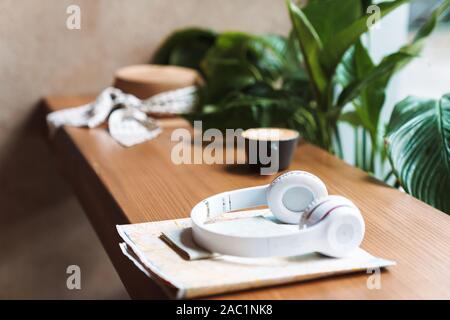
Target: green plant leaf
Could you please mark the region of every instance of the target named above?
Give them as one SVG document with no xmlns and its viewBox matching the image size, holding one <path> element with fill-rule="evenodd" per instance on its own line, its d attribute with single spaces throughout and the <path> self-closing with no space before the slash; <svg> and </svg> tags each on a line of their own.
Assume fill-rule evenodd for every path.
<svg viewBox="0 0 450 320">
<path fill-rule="evenodd" d="M 206 85 L 204 88 L 205 95 L 204 96 L 206 104 L 216 103 L 225 97 L 229 93 L 263 80 L 259 70 L 247 62 L 234 59 L 223 59 L 212 62 L 214 61 L 209 60 L 209 66 Z"/>
<path fill-rule="evenodd" d="M 299 106 L 300 101 L 298 98 L 289 96 L 284 91 L 276 90 L 262 81 L 248 86 L 238 91 L 230 93 L 218 103 L 205 106 L 202 112 L 198 113 L 184 115 L 185 118 L 191 121 L 198 120 L 203 120 L 203 129 L 216 128 L 223 130 L 230 128 L 240 128 L 245 129 L 253 127 L 269 127 L 273 126 L 280 127 L 289 127 L 289 121 Z"/>
<path fill-rule="evenodd" d="M 371 133 L 372 141 L 376 143 L 380 139 L 376 139 L 379 123 L 379 118 L 385 99 L 385 90 L 393 74 L 398 71 L 415 57 L 421 50 L 423 46 L 424 38 L 430 34 L 436 25 L 439 18 L 450 6 L 450 0 L 447 0 L 439 6 L 433 12 L 415 36 L 412 42 L 402 47 L 398 52 L 385 57 L 378 66 L 374 66 L 367 51 L 363 46 L 359 40 L 354 47 L 347 51 L 338 67 L 336 71 L 336 79 L 345 88 L 339 97 L 338 104 L 341 107 L 353 99 L 356 110 L 359 114 L 362 121 L 362 125 Z"/>
<path fill-rule="evenodd" d="M 322 43 L 326 43 L 340 31 L 347 27 L 362 15 L 362 9 L 361 0 L 309 0 L 306 6 L 302 10 L 316 31 Z"/>
<path fill-rule="evenodd" d="M 360 86 L 353 85 L 365 77 L 371 77 L 376 71 L 370 57 L 360 41 L 352 48 L 345 53 L 341 63 L 338 66 L 336 72 L 336 80 L 344 87 L 349 86 L 345 93 L 349 93 L 350 88 L 360 92 L 358 96 L 353 100 L 353 104 L 361 119 L 361 124 L 370 134 L 372 142 L 376 149 L 383 151 L 382 144 L 382 140 L 380 124 L 380 114 L 384 104 L 386 95 L 385 90 L 393 74 L 399 70 L 420 53 L 424 43 L 424 38 L 430 34 L 436 25 L 439 18 L 450 6 L 450 0 L 447 0 L 437 7 L 416 34 L 411 43 L 404 46 L 399 50 L 400 54 L 396 54 L 386 57 L 382 62 L 379 67 L 386 67 L 385 71 L 379 73 L 371 80 Z M 342 94 L 340 103 L 345 100 Z M 357 94 L 355 92 L 350 95 Z"/>
<path fill-rule="evenodd" d="M 421 40 L 429 36 L 434 29 L 440 17 L 444 15 L 449 8 L 450 6 L 450 2 L 449 0 L 445 0 L 435 9 L 434 9 L 430 16 L 429 16 L 427 20 L 421 27 L 416 34 L 414 38 L 413 42 L 416 42 Z"/>
<path fill-rule="evenodd" d="M 357 42 L 361 35 L 368 31 L 368 27 L 367 22 L 368 16 L 364 15 L 342 30 L 329 39 L 324 45 L 320 55 L 320 61 L 328 75 L 333 75 L 337 66 L 345 53 L 351 46 Z M 383 17 L 390 13 L 401 5 L 409 1 L 410 0 L 394 0 L 396 1 L 378 3 L 377 5 L 380 9 L 380 16 Z"/>
<path fill-rule="evenodd" d="M 302 10 L 292 2 L 288 0 L 287 3 L 291 20 L 293 26 L 293 30 L 298 41 L 301 50 L 308 75 L 317 101 L 323 101 L 325 92 L 328 85 L 328 80 L 323 70 L 319 60 L 319 56 L 322 50 L 322 43 L 315 29 Z"/>
<path fill-rule="evenodd" d="M 281 36 L 272 35 L 260 36 L 256 36 L 240 32 L 227 32 L 220 35 L 217 39 L 215 44 L 208 52 L 202 64 L 202 68 L 207 76 L 211 77 L 214 72 L 214 67 L 222 62 L 229 63 L 235 61 L 253 66 L 257 71 L 260 78 L 266 78 L 269 80 L 276 80 L 279 76 L 284 67 L 286 50 L 286 39 Z"/>
<path fill-rule="evenodd" d="M 340 121 L 345 122 L 353 126 L 353 127 L 357 127 L 362 126 L 362 122 L 360 117 L 358 113 L 355 111 L 347 111 L 349 112 L 342 113 L 339 118 Z"/>
<path fill-rule="evenodd" d="M 275 83 L 282 75 L 286 67 L 286 38 L 279 36 L 255 36 L 239 32 L 227 32 L 222 34 L 216 39 L 216 43 L 207 53 L 202 63 L 202 69 L 206 77 L 205 100 L 205 104 L 216 104 L 220 101 L 229 93 L 258 82 L 265 82 L 271 85 Z"/>
<path fill-rule="evenodd" d="M 174 65 L 192 68 L 200 71 L 200 63 L 203 59 L 207 51 L 214 45 L 217 35 L 216 33 L 208 29 L 196 28 L 186 28 L 186 29 L 175 31 L 161 44 L 153 56 L 152 63 L 166 65 Z"/>
<path fill-rule="evenodd" d="M 392 114 L 387 128 L 386 143 L 388 154 L 393 170 L 405 191 L 427 203 L 445 212 L 450 214 L 450 198 L 448 194 L 450 187 L 450 94 L 443 97 L 438 101 L 421 99 L 410 97 L 396 105 Z"/>
<path fill-rule="evenodd" d="M 247 54 L 247 59 L 259 69 L 267 73 L 271 80 L 276 81 L 282 76 L 287 66 L 288 61 L 286 56 L 289 49 L 288 46 L 288 39 L 282 36 L 276 35 L 264 35 L 262 36 L 255 36 L 248 42 L 249 50 Z"/>
<path fill-rule="evenodd" d="M 450 0 L 445 0 L 435 9 L 434 9 L 425 22 L 419 29 L 416 33 L 412 41 L 408 44 L 402 47 L 399 51 L 411 55 L 411 59 L 407 59 L 398 64 L 395 71 L 399 70 L 403 67 L 415 56 L 419 55 L 423 48 L 425 40 L 429 36 L 436 26 L 439 20 L 439 18 L 443 16 L 450 7 Z"/>
<path fill-rule="evenodd" d="M 342 60 L 337 68 L 335 78 L 344 87 L 348 85 L 353 81 L 364 76 L 373 69 L 371 59 L 367 52 L 362 46 L 361 42 L 359 40 L 354 47 L 349 49 L 344 55 Z M 431 33 L 434 29 L 440 17 L 447 11 L 450 6 L 450 0 L 445 0 L 434 10 L 420 29 L 419 29 L 410 43 L 402 47 L 399 51 L 400 52 L 405 54 L 405 59 L 401 60 L 388 78 L 420 53 L 424 45 L 424 41 Z M 363 68 L 357 66 L 361 64 Z M 360 70 L 356 70 L 357 67 Z M 409 59 L 407 58 L 409 54 Z M 388 57 L 387 59 L 392 59 Z"/>
<path fill-rule="evenodd" d="M 394 69 L 395 70 L 399 63 L 403 61 L 411 59 L 411 55 L 407 53 L 402 52 L 398 52 L 388 56 L 384 58 L 380 64 L 375 67 L 367 74 L 363 78 L 355 80 L 351 83 L 343 90 L 339 96 L 337 103 L 337 108 L 342 108 L 348 103 L 352 101 L 362 92 L 360 91 L 376 81 L 388 76 L 388 80 Z"/>
<path fill-rule="evenodd" d="M 369 131 L 372 137 L 376 134 L 379 120 L 379 116 L 385 99 L 385 90 L 387 79 L 384 75 L 375 79 L 367 86 L 358 88 L 359 92 L 352 102 L 361 121 L 361 125 Z M 358 41 L 344 56 L 342 62 L 338 67 L 336 71 L 336 80 L 345 88 L 352 85 L 372 73 L 375 67 L 369 54 L 359 39 Z M 341 101 L 337 103 L 340 108 L 340 103 L 344 103 Z"/>
</svg>

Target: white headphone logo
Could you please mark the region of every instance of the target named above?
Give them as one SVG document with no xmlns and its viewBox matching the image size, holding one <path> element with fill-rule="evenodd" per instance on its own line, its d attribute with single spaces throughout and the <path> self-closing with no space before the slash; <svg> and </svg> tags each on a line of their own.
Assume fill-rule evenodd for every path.
<svg viewBox="0 0 450 320">
<path fill-rule="evenodd" d="M 302 171 L 291 171 L 278 177 L 269 185 L 260 186 L 221 193 L 208 198 L 196 205 L 191 213 L 193 236 L 196 243 L 212 252 L 230 255 L 248 257 L 290 256 L 316 252 L 334 257 L 343 257 L 352 253 L 362 242 L 365 230 L 365 224 L 359 209 L 348 199 L 341 196 L 329 196 L 325 185 L 319 178 L 310 173 Z M 291 234 L 267 237 L 255 236 L 236 236 L 210 229 L 205 222 L 211 218 L 227 212 L 256 207 L 262 205 L 267 205 L 275 217 L 282 222 L 290 224 L 299 224 L 299 231 Z"/>
</svg>

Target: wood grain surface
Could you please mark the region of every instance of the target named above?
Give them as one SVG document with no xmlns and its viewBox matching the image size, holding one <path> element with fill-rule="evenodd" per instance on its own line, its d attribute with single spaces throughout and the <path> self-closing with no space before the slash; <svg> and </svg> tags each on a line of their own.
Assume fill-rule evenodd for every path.
<svg viewBox="0 0 450 320">
<path fill-rule="evenodd" d="M 170 140 L 172 129 L 188 125 L 181 119 L 162 120 L 164 131 L 157 139 L 129 148 L 123 148 L 112 139 L 105 128 L 90 129 L 66 127 L 58 131 L 52 141 L 63 171 L 72 185 L 130 295 L 134 298 L 153 298 L 162 296 L 162 292 L 121 254 L 118 246 L 119 240 L 115 228 L 115 224 L 134 223 L 189 217 L 191 209 L 196 203 L 213 194 L 233 189 L 269 183 L 275 177 L 258 175 L 233 165 L 174 165 L 171 160 L 171 151 L 175 143 Z M 311 145 L 303 143 L 297 150 L 289 170 L 307 170 L 320 177 L 326 184 L 331 194 L 340 194 L 353 200 L 361 210 L 366 222 L 366 233 L 362 247 L 374 255 L 397 261 L 397 265 L 381 272 L 381 288 L 370 290 L 367 285 L 373 274 L 361 273 L 224 295 L 214 298 L 237 299 L 395 299 L 450 298 L 450 217 L 407 194 L 391 188 L 372 178 L 362 171 L 346 164 L 342 161 Z M 94 97 L 50 97 L 44 100 L 48 111 L 79 105 L 90 101 Z"/>
</svg>

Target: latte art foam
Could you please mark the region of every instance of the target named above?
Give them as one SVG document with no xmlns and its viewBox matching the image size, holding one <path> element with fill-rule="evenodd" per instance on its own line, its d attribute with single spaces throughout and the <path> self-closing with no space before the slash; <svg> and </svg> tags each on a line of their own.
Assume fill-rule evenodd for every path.
<svg viewBox="0 0 450 320">
<path fill-rule="evenodd" d="M 298 132 L 294 130 L 282 128 L 253 128 L 245 131 L 242 134 L 243 137 L 250 140 L 271 141 L 283 141 L 295 139 L 299 136 Z"/>
</svg>

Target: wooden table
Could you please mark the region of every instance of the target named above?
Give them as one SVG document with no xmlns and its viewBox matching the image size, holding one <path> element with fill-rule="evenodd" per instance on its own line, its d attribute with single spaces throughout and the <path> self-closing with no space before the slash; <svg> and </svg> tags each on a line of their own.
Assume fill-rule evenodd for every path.
<svg viewBox="0 0 450 320">
<path fill-rule="evenodd" d="M 64 173 L 72 185 L 81 203 L 131 297 L 136 298 L 150 298 L 163 297 L 162 291 L 124 256 L 119 249 L 119 238 L 115 228 L 116 224 L 135 223 L 188 217 L 193 205 L 210 195 L 232 189 L 269 183 L 274 177 L 251 174 L 226 165 L 173 165 L 170 157 L 172 145 L 170 134 L 174 128 L 188 125 L 180 119 L 163 120 L 164 132 L 156 139 L 131 148 L 122 148 L 111 138 L 105 128 L 92 129 L 67 127 L 58 131 L 52 142 Z M 341 194 L 352 199 L 361 210 L 366 222 L 366 235 L 362 247 L 374 255 L 394 260 L 399 264 L 381 273 L 381 289 L 368 290 L 367 284 L 370 274 L 362 273 L 223 295 L 216 298 L 239 299 L 375 299 L 450 298 L 450 217 L 418 200 L 375 180 L 362 171 L 346 164 L 342 161 L 309 144 L 303 144 L 298 149 L 290 169 L 308 170 L 323 179 L 331 194 Z M 89 102 L 93 97 L 50 97 L 45 100 L 46 109 L 51 111 Z"/>
</svg>

